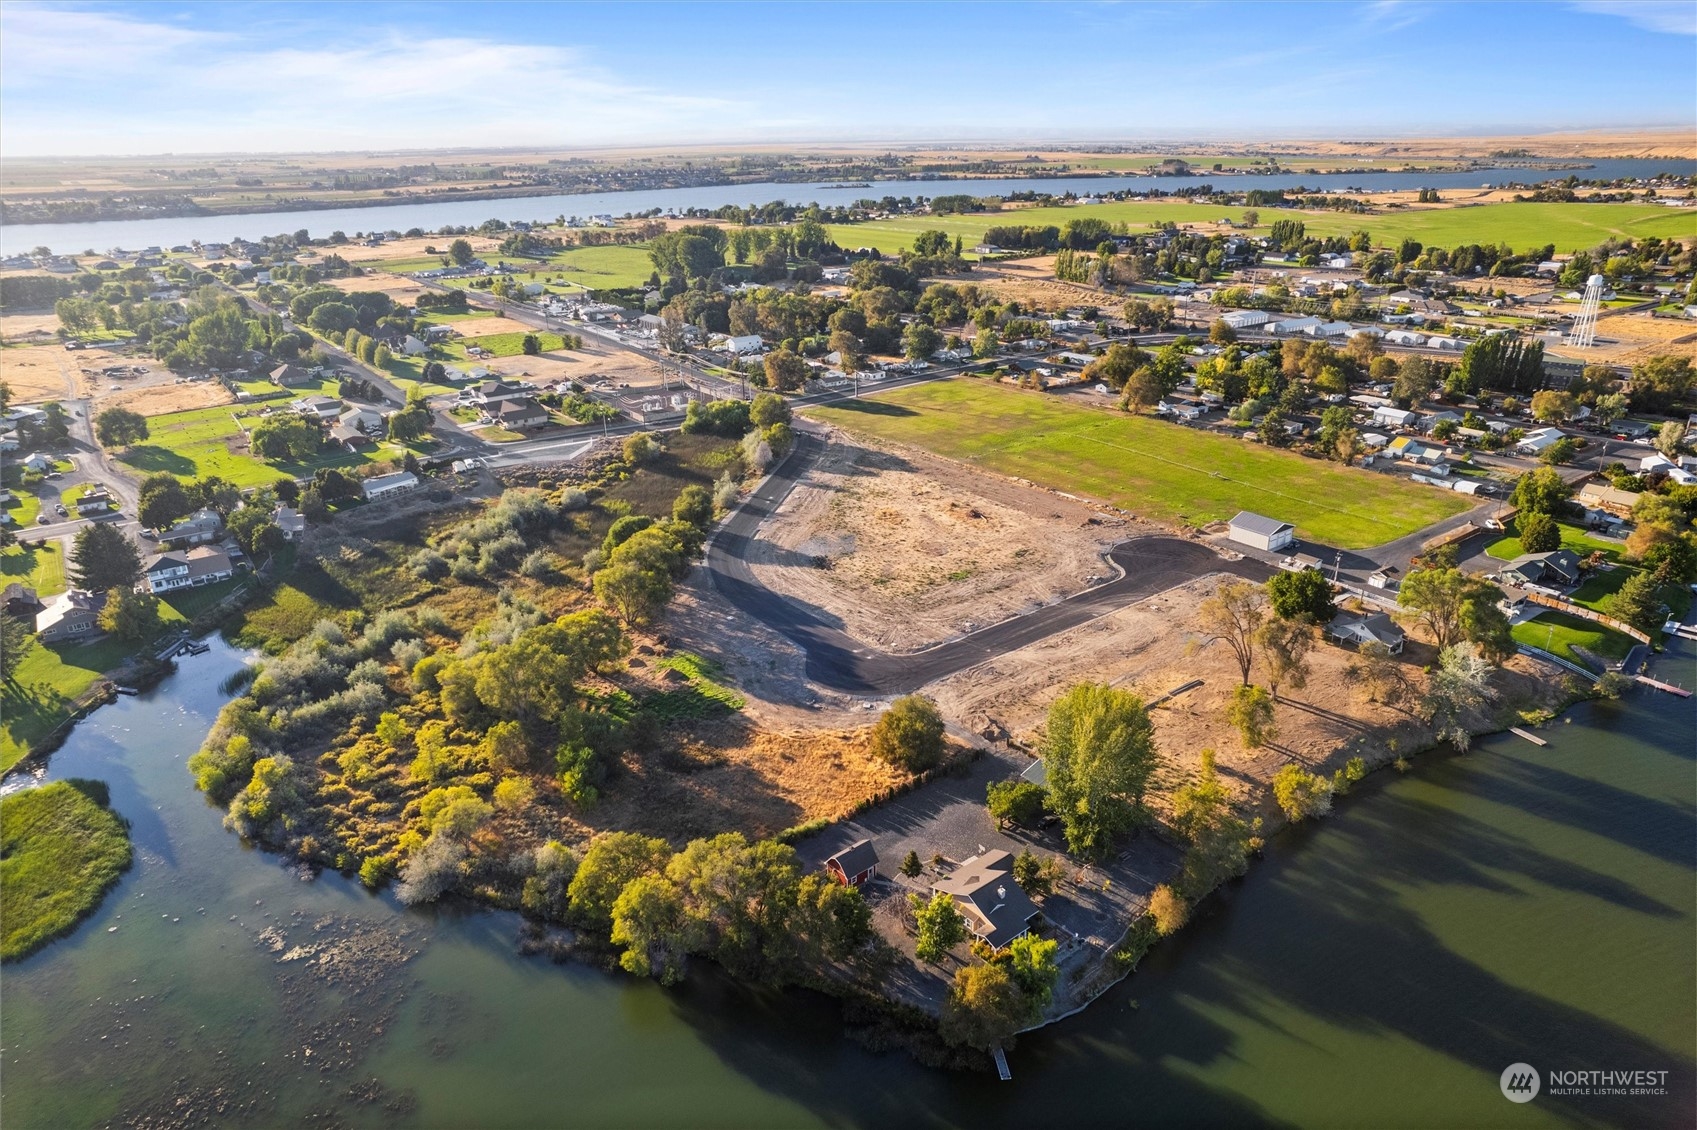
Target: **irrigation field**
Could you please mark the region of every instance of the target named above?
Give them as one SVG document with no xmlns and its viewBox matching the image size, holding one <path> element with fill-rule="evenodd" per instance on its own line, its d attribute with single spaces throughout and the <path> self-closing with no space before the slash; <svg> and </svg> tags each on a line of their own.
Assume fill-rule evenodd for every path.
<svg viewBox="0 0 1697 1130">
<path fill-rule="evenodd" d="M 972 378 L 961 378 L 898 389 L 856 402 L 808 410 L 810 414 L 854 432 L 918 447 L 1057 489 L 1094 497 L 1144 516 L 1202 526 L 1245 509 L 1294 523 L 1301 537 L 1343 548 L 1360 548 L 1388 542 L 1469 508 L 1466 497 L 1384 474 L 1355 469 L 1153 419 L 1094 409 Z"/>
</svg>

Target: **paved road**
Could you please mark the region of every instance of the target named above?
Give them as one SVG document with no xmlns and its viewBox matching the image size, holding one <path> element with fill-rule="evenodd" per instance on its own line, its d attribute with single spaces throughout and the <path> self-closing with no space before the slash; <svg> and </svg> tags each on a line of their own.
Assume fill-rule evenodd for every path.
<svg viewBox="0 0 1697 1130">
<path fill-rule="evenodd" d="M 716 588 L 738 608 L 797 644 L 806 652 L 806 675 L 817 684 L 846 693 L 876 695 L 905 693 L 941 677 L 1073 627 L 1208 572 L 1228 572 L 1261 582 L 1275 570 L 1255 560 L 1227 561 L 1198 541 L 1166 536 L 1143 536 L 1120 543 L 1108 554 L 1121 572 L 1120 577 L 1048 606 L 913 654 L 889 654 L 868 649 L 846 633 L 829 613 L 772 592 L 756 579 L 747 561 L 750 542 L 823 449 L 821 440 L 801 432 L 794 452 L 718 530 L 708 548 L 705 565 Z"/>
</svg>

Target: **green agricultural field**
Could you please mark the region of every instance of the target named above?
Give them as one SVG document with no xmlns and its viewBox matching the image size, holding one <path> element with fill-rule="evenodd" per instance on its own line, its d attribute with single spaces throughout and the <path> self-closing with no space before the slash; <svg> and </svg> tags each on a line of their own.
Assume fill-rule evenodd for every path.
<svg viewBox="0 0 1697 1130">
<path fill-rule="evenodd" d="M 537 264 L 536 277 L 538 282 L 558 276 L 570 283 L 580 284 L 591 289 L 616 289 L 640 286 L 647 282 L 655 269 L 646 245 L 611 245 L 573 248 L 550 257 L 547 261 Z"/>
<path fill-rule="evenodd" d="M 0 803 L 0 888 L 4 891 L 6 912 L 0 960 L 15 961 L 69 931 L 99 905 L 105 894 L 131 864 L 132 854 L 125 822 L 109 809 L 106 784 L 92 781 L 60 781 L 8 795 Z"/>
<path fill-rule="evenodd" d="M 1347 549 L 1386 543 L 1470 508 L 1469 499 L 1409 483 L 1396 477 L 1342 466 L 1148 418 L 1096 410 L 968 377 L 900 389 L 856 402 L 808 411 L 848 430 L 913 445 L 1055 488 L 1098 498 L 1139 514 L 1201 526 L 1249 510 L 1292 522 L 1302 537 Z"/>
<path fill-rule="evenodd" d="M 1561 548 L 1570 549 L 1582 558 L 1588 557 L 1594 552 L 1600 552 L 1610 563 L 1619 563 L 1624 547 L 1621 542 L 1603 540 L 1590 535 L 1580 527 L 1558 522 L 1561 538 Z M 1488 544 L 1485 548 L 1487 555 L 1500 560 L 1511 561 L 1524 553 L 1515 525 L 1511 523 L 1504 536 Z"/>
<path fill-rule="evenodd" d="M 545 331 L 516 331 L 507 333 L 465 338 L 446 343 L 443 348 L 450 354 L 462 360 L 472 360 L 466 352 L 467 346 L 476 345 L 498 357 L 516 356 L 523 353 L 523 340 L 532 332 L 538 337 L 542 353 L 565 349 L 565 344 L 560 334 Z"/>
<path fill-rule="evenodd" d="M 142 475 L 165 471 L 186 480 L 214 474 L 242 487 L 269 485 L 281 477 L 305 478 L 321 467 L 349 468 L 402 454 L 401 448 L 386 444 L 360 453 L 330 452 L 303 462 L 267 462 L 247 453 L 243 433 L 260 421 L 259 415 L 239 415 L 244 409 L 221 406 L 155 416 L 149 419 L 150 439 L 119 454 L 118 458 Z M 309 388 L 300 394 L 313 394 Z"/>
<path fill-rule="evenodd" d="M 1509 242 L 1517 251 L 1553 242 L 1560 253 L 1591 247 L 1611 236 L 1638 238 L 1649 236 L 1687 240 L 1697 237 L 1697 215 L 1651 204 L 1507 203 L 1448 209 L 1411 210 L 1371 215 L 1258 207 L 1261 229 L 1282 218 L 1302 219 L 1311 235 L 1336 235 L 1366 229 L 1377 246 L 1392 246 L 1409 237 L 1434 246 Z M 1015 208 L 996 213 L 931 217 L 901 217 L 864 223 L 828 226 L 833 240 L 845 247 L 873 246 L 888 254 L 906 248 L 920 231 L 942 230 L 961 237 L 966 248 L 976 245 L 989 227 L 1007 225 L 1064 227 L 1070 219 L 1091 218 L 1130 225 L 1132 231 L 1169 221 L 1182 225 L 1213 222 L 1226 217 L 1240 222 L 1245 208 L 1176 201 L 1129 201 L 1091 205 Z"/>
<path fill-rule="evenodd" d="M 64 551 L 59 540 L 47 540 L 44 544 L 26 549 L 19 544 L 0 551 L 0 576 L 7 582 L 17 580 L 35 589 L 39 597 L 44 598 L 65 591 L 66 585 Z"/>
<path fill-rule="evenodd" d="M 1517 643 L 1548 651 L 1571 662 L 1583 665 L 1583 659 L 1571 649 L 1577 644 L 1598 655 L 1617 660 L 1624 658 L 1637 641 L 1593 621 L 1554 610 L 1546 610 L 1533 619 L 1514 626 L 1510 632 Z"/>
</svg>

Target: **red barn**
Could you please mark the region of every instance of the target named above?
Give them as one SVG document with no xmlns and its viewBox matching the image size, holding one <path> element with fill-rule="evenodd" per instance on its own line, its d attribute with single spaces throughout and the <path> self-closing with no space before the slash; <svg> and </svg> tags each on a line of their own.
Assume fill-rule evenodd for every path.
<svg viewBox="0 0 1697 1130">
<path fill-rule="evenodd" d="M 875 877 L 877 872 L 878 857 L 871 840 L 861 840 L 828 859 L 825 865 L 827 873 L 846 886 L 859 886 Z"/>
</svg>

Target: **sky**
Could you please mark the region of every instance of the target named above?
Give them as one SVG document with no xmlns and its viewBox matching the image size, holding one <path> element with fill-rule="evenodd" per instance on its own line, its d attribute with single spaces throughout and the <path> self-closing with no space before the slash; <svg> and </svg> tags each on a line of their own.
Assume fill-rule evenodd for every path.
<svg viewBox="0 0 1697 1130">
<path fill-rule="evenodd" d="M 1595 0 L 1543 3 L 1256 3 L 738 4 L 44 3 L 0 2 L 0 156 L 323 151 L 424 148 L 950 140 L 1077 141 L 1443 136 L 1627 127 L 1697 127 L 1697 1 Z"/>
</svg>

